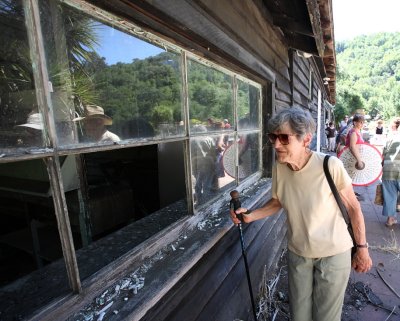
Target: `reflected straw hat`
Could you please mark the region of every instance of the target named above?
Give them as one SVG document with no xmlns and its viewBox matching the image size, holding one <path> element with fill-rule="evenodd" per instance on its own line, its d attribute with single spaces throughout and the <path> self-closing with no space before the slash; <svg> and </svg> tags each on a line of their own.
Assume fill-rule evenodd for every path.
<svg viewBox="0 0 400 321">
<path fill-rule="evenodd" d="M 33 113 L 29 115 L 25 124 L 18 125 L 15 127 L 25 127 L 32 128 L 38 130 L 43 130 L 43 121 L 40 113 Z"/>
<path fill-rule="evenodd" d="M 112 125 L 112 118 L 104 114 L 104 110 L 102 107 L 95 105 L 86 105 L 84 108 L 84 115 L 73 119 L 73 121 L 77 121 L 96 118 L 103 119 L 104 123 L 104 125 Z"/>
</svg>

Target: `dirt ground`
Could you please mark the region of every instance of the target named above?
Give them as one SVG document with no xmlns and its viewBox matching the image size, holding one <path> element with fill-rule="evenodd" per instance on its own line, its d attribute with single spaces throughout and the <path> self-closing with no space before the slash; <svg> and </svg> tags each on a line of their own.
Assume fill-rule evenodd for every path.
<svg viewBox="0 0 400 321">
<path fill-rule="evenodd" d="M 393 321 L 400 320 L 400 289 L 398 285 L 400 260 L 397 253 L 389 253 L 374 245 L 370 251 L 371 257 L 373 258 L 374 266 L 368 273 L 362 274 L 358 274 L 352 270 L 345 295 L 341 321 Z M 288 285 L 286 253 L 283 253 L 275 274 L 269 278 L 265 278 L 263 285 L 262 294 L 259 298 L 259 310 L 258 321 L 287 321 L 291 320 L 289 311 L 288 292 Z"/>
</svg>

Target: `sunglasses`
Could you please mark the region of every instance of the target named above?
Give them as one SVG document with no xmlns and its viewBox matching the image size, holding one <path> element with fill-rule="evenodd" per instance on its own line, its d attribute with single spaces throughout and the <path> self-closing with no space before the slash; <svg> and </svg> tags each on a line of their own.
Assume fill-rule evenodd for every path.
<svg viewBox="0 0 400 321">
<path fill-rule="evenodd" d="M 280 143 L 283 145 L 288 145 L 289 143 L 289 136 L 296 136 L 296 134 L 280 134 L 268 133 L 268 138 L 271 144 L 275 144 L 276 140 L 279 139 Z"/>
</svg>

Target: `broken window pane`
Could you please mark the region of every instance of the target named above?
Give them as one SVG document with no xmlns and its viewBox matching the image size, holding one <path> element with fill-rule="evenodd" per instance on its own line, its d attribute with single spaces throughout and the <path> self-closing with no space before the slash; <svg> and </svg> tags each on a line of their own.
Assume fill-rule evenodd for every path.
<svg viewBox="0 0 400 321">
<path fill-rule="evenodd" d="M 182 136 L 184 132 L 181 92 L 182 85 L 181 78 L 180 53 L 174 52 L 168 48 L 153 44 L 105 23 L 95 18 L 59 2 L 42 0 L 41 5 L 41 16 L 51 89 L 51 95 L 58 137 L 61 145 L 81 143 L 110 143 L 133 139 L 161 139 L 173 136 Z"/>
<path fill-rule="evenodd" d="M 26 161 L 0 164 L 0 270 L 0 302 L 1 320 L 21 320 L 37 309 L 47 304 L 53 299 L 66 294 L 70 291 L 57 225 L 49 179 L 44 161 L 40 159 Z"/>
<path fill-rule="evenodd" d="M 81 278 L 86 278 L 168 226 L 187 214 L 185 175 L 184 167 L 183 142 L 172 143 L 158 144 L 82 155 L 83 168 L 85 168 L 84 181 L 85 186 L 80 186 L 66 193 L 69 215 L 77 251 L 78 266 L 80 271 Z M 63 173 L 63 180 L 67 179 L 69 175 L 77 175 L 75 164 L 70 170 Z"/>
</svg>

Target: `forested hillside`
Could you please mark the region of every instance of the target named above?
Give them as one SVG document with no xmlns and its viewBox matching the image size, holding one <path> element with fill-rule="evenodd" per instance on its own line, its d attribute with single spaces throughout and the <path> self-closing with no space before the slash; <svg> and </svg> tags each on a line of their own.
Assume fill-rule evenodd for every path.
<svg viewBox="0 0 400 321">
<path fill-rule="evenodd" d="M 357 109 L 364 108 L 366 113 L 374 117 L 380 115 L 385 119 L 400 115 L 400 32 L 394 33 L 382 33 L 366 36 L 359 36 L 351 40 L 343 42 L 337 42 L 336 47 L 337 67 L 337 101 L 335 111 L 336 119 L 341 119 L 344 114 L 351 114 Z"/>
</svg>

